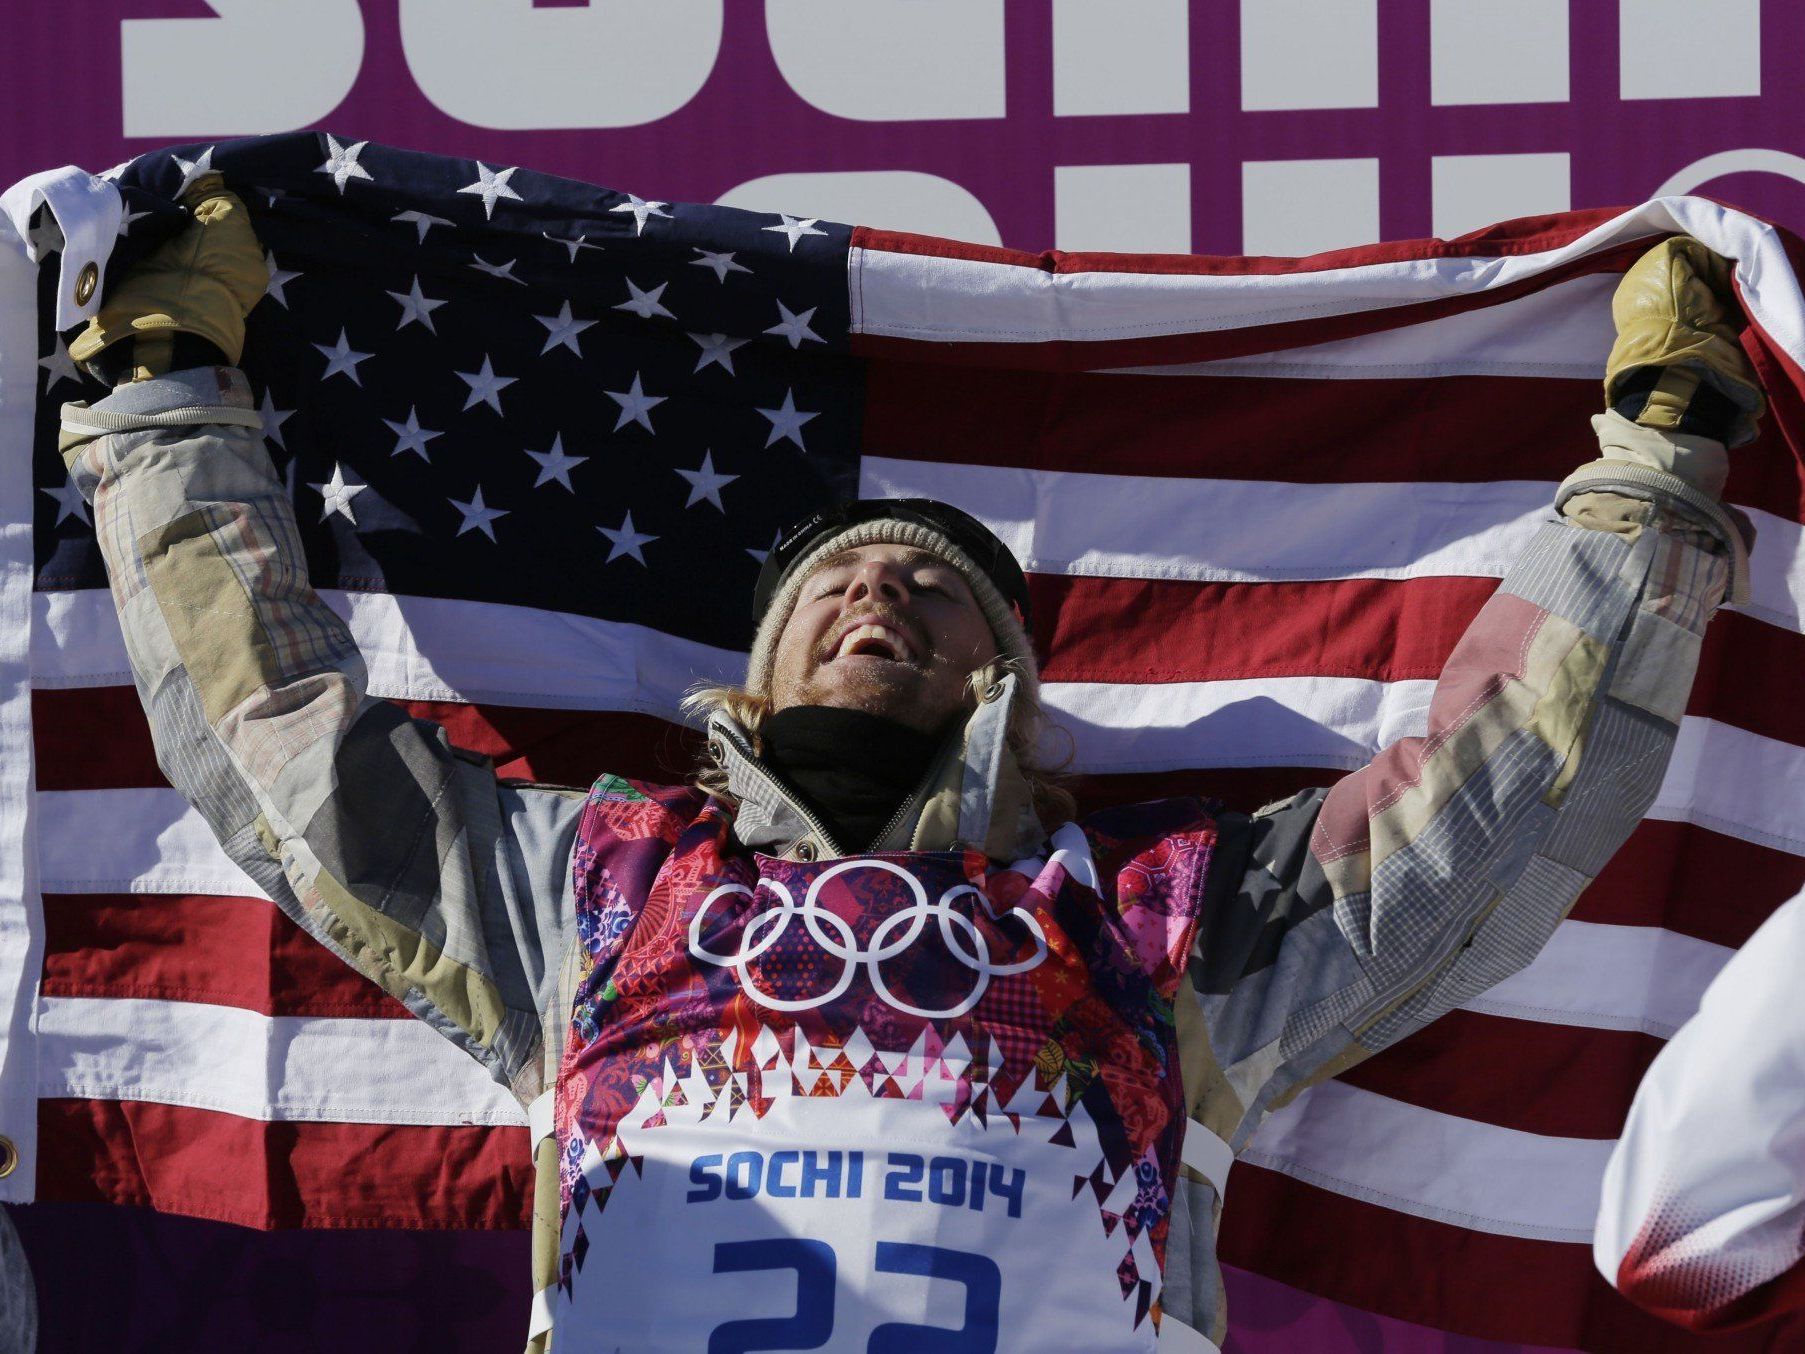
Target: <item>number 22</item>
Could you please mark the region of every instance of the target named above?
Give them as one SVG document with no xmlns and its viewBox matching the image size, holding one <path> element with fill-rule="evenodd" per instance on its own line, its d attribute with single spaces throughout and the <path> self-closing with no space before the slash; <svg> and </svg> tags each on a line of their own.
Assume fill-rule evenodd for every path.
<svg viewBox="0 0 1805 1354">
<path fill-rule="evenodd" d="M 717 1243 L 714 1254 L 714 1273 L 736 1273 L 788 1269 L 797 1274 L 796 1312 L 791 1316 L 730 1321 L 716 1327 L 710 1335 L 707 1354 L 756 1354 L 822 1349 L 831 1337 L 834 1323 L 836 1258 L 831 1246 L 819 1241 L 785 1238 L 762 1241 Z M 880 1241 L 876 1247 L 875 1270 L 959 1282 L 966 1290 L 964 1321 L 959 1329 L 892 1322 L 878 1326 L 869 1337 L 865 1354 L 993 1354 L 997 1347 L 1001 1278 L 997 1265 L 986 1256 L 937 1247 Z"/>
</svg>

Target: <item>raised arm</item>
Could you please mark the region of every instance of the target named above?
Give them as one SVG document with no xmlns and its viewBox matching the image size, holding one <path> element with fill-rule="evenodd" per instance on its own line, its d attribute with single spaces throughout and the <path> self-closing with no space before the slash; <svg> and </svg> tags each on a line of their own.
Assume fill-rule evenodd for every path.
<svg viewBox="0 0 1805 1354">
<path fill-rule="evenodd" d="M 1192 968 L 1213 1055 L 1233 1095 L 1209 1125 L 1240 1148 L 1267 1111 L 1475 997 L 1529 962 L 1650 806 L 1664 777 L 1710 615 L 1729 589 L 1746 589 L 1745 530 L 1720 504 L 1728 444 L 1751 438 L 1763 400 L 1731 331 L 1727 264 L 1689 239 L 1667 240 L 1630 269 L 1617 293 L 1618 340 L 1608 368 L 1606 413 L 1595 419 L 1602 455 L 1564 482 L 1554 503 L 1559 515 L 1538 532 L 1451 654 L 1432 695 L 1426 736 L 1402 740 L 1329 790 L 1311 791 L 1229 827 L 1245 865 L 1205 916 Z"/>
<path fill-rule="evenodd" d="M 1593 1249 L 1596 1263 L 1606 1278 L 1642 1307 L 1692 1330 L 1718 1330 L 1805 1308 L 1805 1008 L 1799 989 L 1805 970 L 1805 894 L 1781 907 L 1729 962 L 1706 991 L 1699 1011 L 1656 1057 L 1640 1087 L 1606 1171 Z"/>
<path fill-rule="evenodd" d="M 72 351 L 92 369 L 121 382 L 106 400 L 64 407 L 62 447 L 72 477 L 90 502 L 133 670 L 165 774 L 205 816 L 228 853 L 286 913 L 479 1060 L 525 1101 L 550 1081 L 543 1015 L 551 1010 L 571 916 L 568 859 L 582 796 L 500 789 L 484 759 L 451 747 L 442 730 L 366 693 L 364 665 L 347 627 L 311 588 L 291 505 L 266 453 L 248 385 L 236 369 L 246 312 L 263 291 L 264 265 L 243 206 L 213 178 L 189 190 L 196 221 L 126 278 Z M 218 363 L 166 373 L 169 364 L 196 357 Z"/>
</svg>

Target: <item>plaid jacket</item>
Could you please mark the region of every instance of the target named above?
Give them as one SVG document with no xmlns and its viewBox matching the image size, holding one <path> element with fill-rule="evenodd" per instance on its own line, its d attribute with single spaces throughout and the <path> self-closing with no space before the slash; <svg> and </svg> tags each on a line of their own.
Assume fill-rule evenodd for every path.
<svg viewBox="0 0 1805 1354">
<path fill-rule="evenodd" d="M 1655 798 L 1685 706 L 1706 621 L 1725 593 L 1735 552 L 1716 525 L 1686 508 L 1698 492 L 1659 468 L 1574 484 L 1450 657 L 1433 695 L 1426 736 L 1404 739 L 1334 786 L 1220 822 L 1218 888 L 1197 922 L 1187 984 L 1175 1009 L 1187 1109 L 1197 1125 L 1238 1152 L 1273 1108 L 1474 997 L 1528 962 Z M 568 1028 L 575 946 L 570 858 L 584 792 L 500 785 L 482 759 L 451 746 L 442 730 L 366 693 L 364 666 L 347 628 L 309 587 L 289 500 L 266 455 L 248 387 L 237 371 L 206 368 L 122 388 L 95 406 L 66 406 L 62 446 L 74 480 L 91 501 L 132 664 L 165 774 L 203 813 L 230 855 L 292 918 L 481 1062 L 530 1106 L 552 1082 Z M 945 785 L 916 811 L 916 849 L 980 842 L 994 861 L 1031 853 L 1044 837 L 1000 748 L 1008 701 L 981 705 L 948 753 Z M 1166 1313 L 1219 1342 L 1226 1324 L 1213 1247 L 1223 1181 L 1187 1167 L 1173 1206 L 1163 1300 Z M 738 804 L 735 834 L 744 847 L 793 856 L 812 833 L 808 814 L 748 757 L 743 733 L 722 722 L 713 731 Z M 534 1265 L 541 1294 L 554 1281 L 558 1231 L 556 1164 L 542 1140 Z"/>
</svg>

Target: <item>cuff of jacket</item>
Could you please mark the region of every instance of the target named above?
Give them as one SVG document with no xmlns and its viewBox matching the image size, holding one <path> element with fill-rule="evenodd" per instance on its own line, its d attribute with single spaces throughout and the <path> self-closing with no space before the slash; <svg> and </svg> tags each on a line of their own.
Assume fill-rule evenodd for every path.
<svg viewBox="0 0 1805 1354">
<path fill-rule="evenodd" d="M 1554 506 L 1559 512 L 1577 495 L 1592 493 L 1613 493 L 1653 503 L 1701 526 L 1721 543 L 1731 566 L 1727 600 L 1740 606 L 1750 601 L 1749 554 L 1752 532 L 1745 535 L 1746 519 L 1740 523 L 1724 505 L 1680 475 L 1645 465 L 1609 459 L 1590 462 L 1571 473 L 1557 489 Z"/>
<path fill-rule="evenodd" d="M 248 381 L 237 368 L 218 366 L 192 369 L 121 386 L 97 403 L 72 402 L 62 405 L 59 450 L 67 466 L 87 443 L 106 434 L 186 426 L 227 424 L 261 429 L 262 419 L 255 409 Z"/>
</svg>

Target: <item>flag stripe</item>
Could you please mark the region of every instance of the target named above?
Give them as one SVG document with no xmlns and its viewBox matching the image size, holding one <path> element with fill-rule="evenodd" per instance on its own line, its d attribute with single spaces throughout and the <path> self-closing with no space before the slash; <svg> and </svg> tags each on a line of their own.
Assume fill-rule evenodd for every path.
<svg viewBox="0 0 1805 1354">
<path fill-rule="evenodd" d="M 1474 1338 L 1655 1354 L 1681 1354 L 1702 1349 L 1737 1353 L 1789 1349 L 1805 1335 L 1805 1321 L 1795 1317 L 1779 1326 L 1704 1340 L 1643 1314 L 1616 1296 L 1591 1264 L 1590 1245 L 1529 1240 L 1421 1218 L 1316 1187 L 1283 1174 L 1243 1162 L 1231 1173 L 1232 1206 L 1224 1210 L 1219 1252 L 1227 1262 L 1350 1306 Z"/>
<path fill-rule="evenodd" d="M 39 1198 L 44 1201 L 99 1202 L 139 1206 L 258 1228 L 521 1228 L 528 1223 L 532 1188 L 526 1129 L 317 1122 L 267 1122 L 208 1110 L 157 1103 L 86 1099 L 46 1099 L 40 1102 Z"/>
<path fill-rule="evenodd" d="M 405 1007 L 309 936 L 267 900 L 243 895 L 140 894 L 50 894 L 44 900 L 46 939 L 41 993 L 48 997 L 113 997 L 195 1002 L 281 1016 L 341 1018 L 413 1019 Z"/>
<path fill-rule="evenodd" d="M 46 997 L 39 1004 L 39 1094 L 48 1097 L 148 1101 L 207 1109 L 250 1119 L 438 1125 L 524 1125 L 525 1111 L 468 1056 L 421 1021 L 272 1017 L 228 1006 L 127 998 Z"/>
</svg>

